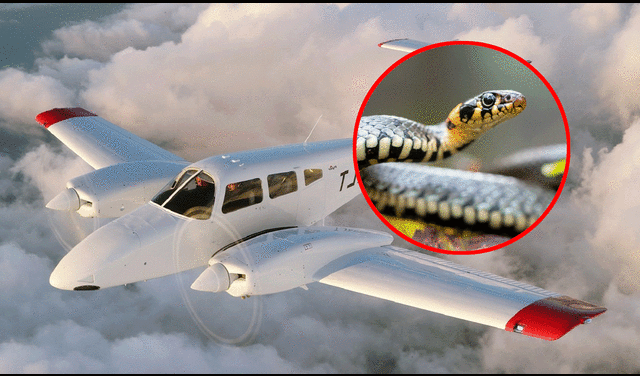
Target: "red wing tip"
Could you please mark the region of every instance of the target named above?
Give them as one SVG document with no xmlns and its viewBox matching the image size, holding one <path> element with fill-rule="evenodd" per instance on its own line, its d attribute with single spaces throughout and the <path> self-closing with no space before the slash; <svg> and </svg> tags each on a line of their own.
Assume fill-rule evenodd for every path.
<svg viewBox="0 0 640 376">
<path fill-rule="evenodd" d="M 74 108 L 55 108 L 41 113 L 36 116 L 35 120 L 46 128 L 47 128 L 53 124 L 70 118 L 77 117 L 94 116 L 98 116 L 90 112 L 79 107 Z"/>
<path fill-rule="evenodd" d="M 381 47 L 386 44 L 393 42 L 399 41 L 401 40 L 405 40 L 408 38 L 397 38 L 399 39 L 394 39 L 379 43 L 378 46 Z"/>
<path fill-rule="evenodd" d="M 569 296 L 561 296 L 559 297 L 552 297 L 539 300 L 521 309 L 515 316 L 510 319 L 505 328 L 508 331 L 516 332 L 530 336 L 547 340 L 557 340 L 579 324 L 588 323 L 593 318 L 605 312 L 606 308 L 568 297 Z"/>
</svg>

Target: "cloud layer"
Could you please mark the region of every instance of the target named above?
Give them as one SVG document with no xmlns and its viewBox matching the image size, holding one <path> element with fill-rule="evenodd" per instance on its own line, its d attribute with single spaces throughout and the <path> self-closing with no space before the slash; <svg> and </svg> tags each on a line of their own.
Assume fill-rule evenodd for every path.
<svg viewBox="0 0 640 376">
<path fill-rule="evenodd" d="M 639 216 L 640 84 L 640 6 L 636 5 L 417 5 L 142 5 L 132 5 L 98 22 L 89 21 L 63 27 L 42 43 L 43 53 L 30 72 L 10 67 L 0 70 L 0 127 L 18 137 L 41 140 L 42 146 L 0 155 L 0 262 L 3 272 L 0 276 L 0 372 L 554 372 L 638 372 L 640 339 Z M 309 140 L 350 137 L 361 101 L 378 76 L 403 54 L 379 49 L 376 44 L 398 36 L 433 42 L 454 39 L 476 40 L 499 45 L 527 58 L 552 84 L 567 111 L 572 137 L 571 178 L 558 204 L 542 224 L 522 240 L 506 249 L 482 255 L 450 257 L 454 261 L 604 305 L 610 309 L 590 325 L 578 328 L 557 342 L 546 342 L 322 286 L 242 301 L 223 295 L 199 295 L 187 288 L 198 271 L 88 294 L 59 291 L 48 285 L 48 275 L 70 246 L 102 223 L 57 217 L 43 208 L 45 203 L 61 190 L 68 179 L 89 170 L 87 166 L 36 125 L 33 116 L 52 107 L 81 106 L 192 161 L 224 152 L 303 141 L 321 114 L 321 121 Z M 361 197 L 327 219 L 327 224 L 381 228 Z M 220 343 L 205 329 L 234 338 L 248 329 L 252 338 L 240 347 Z M 251 324 L 256 311 L 260 322 Z"/>
</svg>

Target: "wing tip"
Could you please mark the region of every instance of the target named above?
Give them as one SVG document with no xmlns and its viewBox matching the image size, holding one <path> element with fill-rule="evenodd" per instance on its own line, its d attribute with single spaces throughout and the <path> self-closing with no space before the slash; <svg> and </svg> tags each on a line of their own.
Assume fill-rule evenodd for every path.
<svg viewBox="0 0 640 376">
<path fill-rule="evenodd" d="M 517 332 L 526 335 L 547 340 L 557 340 L 563 336 L 579 324 L 589 323 L 591 319 L 603 313 L 607 310 L 605 307 L 598 306 L 566 296 L 552 297 L 539 300 L 525 307 L 510 319 L 505 328 L 508 331 Z"/>
<path fill-rule="evenodd" d="M 98 116 L 91 112 L 79 107 L 75 107 L 73 108 L 56 108 L 43 112 L 39 114 L 35 117 L 36 121 L 42 125 L 46 128 L 56 123 L 70 118 L 77 117 L 94 116 Z"/>
<path fill-rule="evenodd" d="M 379 47 L 383 47 L 386 44 L 403 40 L 407 40 L 409 38 L 396 38 L 398 39 L 393 39 L 382 42 L 378 44 Z"/>
</svg>

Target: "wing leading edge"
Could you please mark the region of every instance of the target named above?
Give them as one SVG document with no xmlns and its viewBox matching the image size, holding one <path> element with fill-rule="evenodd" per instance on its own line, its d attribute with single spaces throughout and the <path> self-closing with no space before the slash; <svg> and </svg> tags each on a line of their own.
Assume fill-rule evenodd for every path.
<svg viewBox="0 0 640 376">
<path fill-rule="evenodd" d="M 395 39 L 384 42 L 378 44 L 379 47 L 394 50 L 405 52 L 409 53 L 432 44 L 406 38 L 398 38 L 400 39 Z M 529 64 L 533 62 L 530 60 L 526 60 Z"/>
<path fill-rule="evenodd" d="M 127 131 L 84 109 L 78 107 L 74 108 L 55 108 L 41 113 L 36 116 L 36 120 L 74 152 L 94 168 L 98 169 L 126 162 L 149 161 L 185 162 L 185 160 Z"/>
<path fill-rule="evenodd" d="M 168 181 L 176 176 L 189 162 L 119 127 L 84 109 L 77 108 L 55 108 L 38 114 L 35 119 L 81 158 L 96 170 L 74 178 L 66 183 L 66 189 L 49 201 L 47 207 L 51 209 L 75 212 L 84 217 L 120 217 L 150 200 Z"/>
<path fill-rule="evenodd" d="M 406 52 L 412 52 L 416 50 L 429 45 L 431 43 L 420 42 L 422 41 L 413 40 L 405 38 L 395 39 L 384 42 L 378 44 L 379 47 L 395 50 Z"/>
<path fill-rule="evenodd" d="M 523 283 L 460 265 L 418 252 L 390 245 L 393 239 L 389 234 L 371 230 L 320 226 L 283 229 L 259 235 L 217 253 L 209 260 L 209 267 L 193 282 L 192 289 L 214 292 L 225 291 L 234 296 L 245 296 L 271 294 L 317 282 L 410 306 L 498 328 L 548 340 L 558 339 L 575 327 L 606 311 L 604 308 Z"/>
<path fill-rule="evenodd" d="M 556 340 L 581 323 L 588 323 L 594 317 L 606 311 L 604 308 L 526 284 L 480 271 L 427 255 L 393 246 L 385 246 L 345 256 L 341 261 L 341 266 L 334 266 L 334 271 L 327 271 L 325 276 L 318 276 L 321 283 L 462 319 L 479 323 L 547 340 Z"/>
</svg>

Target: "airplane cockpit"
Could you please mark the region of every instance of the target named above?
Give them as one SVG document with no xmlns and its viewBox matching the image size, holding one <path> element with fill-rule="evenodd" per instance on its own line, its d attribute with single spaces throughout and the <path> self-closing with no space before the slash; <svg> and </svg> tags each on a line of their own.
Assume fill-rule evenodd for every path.
<svg viewBox="0 0 640 376">
<path fill-rule="evenodd" d="M 230 176 L 225 177 L 231 182 L 217 180 L 218 186 L 218 200 L 222 200 L 219 207 L 214 209 L 224 216 L 245 208 L 260 204 L 265 205 L 266 198 L 268 207 L 275 205 L 290 211 L 295 216 L 298 209 L 298 196 L 289 195 L 299 190 L 299 184 L 306 188 L 323 177 L 323 172 L 321 168 L 304 169 L 299 183 L 298 178 L 299 173 L 293 170 L 273 173 L 269 174 L 267 170 L 247 172 L 235 176 L 237 180 Z M 216 184 L 213 177 L 217 175 L 205 172 L 201 167 L 192 166 L 181 172 L 160 190 L 151 201 L 156 204 L 177 214 L 187 217 L 202 220 L 211 219 L 216 195 Z M 311 195 L 318 195 L 317 190 L 306 192 Z M 262 186 L 266 181 L 266 187 Z"/>
<path fill-rule="evenodd" d="M 167 184 L 151 201 L 178 214 L 192 218 L 205 220 L 211 217 L 212 208 L 215 198 L 215 185 L 213 179 L 207 174 L 201 170 L 189 169 Z"/>
</svg>

